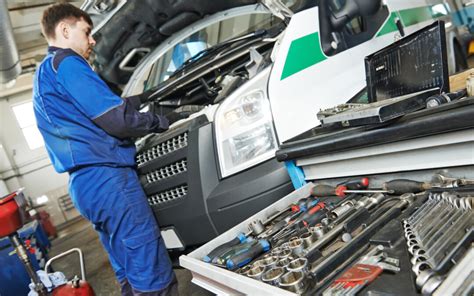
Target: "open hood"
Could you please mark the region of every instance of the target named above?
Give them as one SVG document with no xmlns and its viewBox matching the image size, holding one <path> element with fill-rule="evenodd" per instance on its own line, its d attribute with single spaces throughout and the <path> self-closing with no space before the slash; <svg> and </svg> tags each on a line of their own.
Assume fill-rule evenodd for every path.
<svg viewBox="0 0 474 296">
<path fill-rule="evenodd" d="M 138 63 L 141 57 L 173 34 L 195 22 L 211 14 L 240 6 L 255 4 L 257 0 L 228 0 L 224 1 L 202 0 L 182 0 L 176 1 L 146 0 L 110 1 L 91 0 L 84 2 L 81 8 L 91 15 L 95 27 L 93 32 L 97 43 L 94 49 L 95 55 L 94 65 L 102 77 L 110 83 L 118 85 L 125 84 L 132 73 L 129 66 Z M 123 61 L 126 56 L 130 56 L 132 49 L 137 53 L 126 62 L 130 65 L 124 65 Z"/>
</svg>

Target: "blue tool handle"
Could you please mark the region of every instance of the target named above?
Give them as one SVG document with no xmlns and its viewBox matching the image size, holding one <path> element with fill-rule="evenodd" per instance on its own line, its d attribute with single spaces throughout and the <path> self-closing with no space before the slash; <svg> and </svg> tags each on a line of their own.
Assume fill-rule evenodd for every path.
<svg viewBox="0 0 474 296">
<path fill-rule="evenodd" d="M 208 263 L 210 262 L 216 257 L 222 254 L 227 251 L 227 249 L 236 245 L 244 242 L 248 239 L 246 237 L 243 233 L 239 233 L 238 236 L 231 240 L 221 245 L 220 245 L 211 251 L 210 253 L 203 257 L 203 261 Z"/>
<path fill-rule="evenodd" d="M 241 252 L 231 257 L 227 260 L 226 265 L 229 270 L 234 270 L 243 266 L 250 262 L 262 253 L 268 251 L 270 248 L 270 243 L 266 240 L 260 240 L 259 242 L 251 247 L 247 251 Z"/>
</svg>

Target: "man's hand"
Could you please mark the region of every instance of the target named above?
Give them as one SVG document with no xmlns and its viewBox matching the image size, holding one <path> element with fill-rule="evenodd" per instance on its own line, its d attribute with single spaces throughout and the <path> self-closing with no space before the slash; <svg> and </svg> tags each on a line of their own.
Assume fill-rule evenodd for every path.
<svg viewBox="0 0 474 296">
<path fill-rule="evenodd" d="M 169 121 L 169 125 L 171 125 L 175 122 L 180 120 L 183 119 L 187 118 L 190 115 L 188 114 L 184 114 L 172 111 L 165 116 L 168 120 Z"/>
<path fill-rule="evenodd" d="M 148 90 L 147 90 L 142 93 L 138 95 L 137 95 L 140 99 L 140 103 L 143 104 L 149 102 L 149 98 L 153 93 L 157 91 L 157 89 L 156 88 L 152 88 Z"/>
<path fill-rule="evenodd" d="M 197 105 L 184 105 L 186 106 L 181 106 L 177 108 L 173 111 L 167 114 L 166 113 L 166 117 L 169 121 L 169 125 L 179 120 L 184 119 L 188 117 L 192 114 L 197 112 L 203 109 L 204 107 L 205 106 Z"/>
</svg>

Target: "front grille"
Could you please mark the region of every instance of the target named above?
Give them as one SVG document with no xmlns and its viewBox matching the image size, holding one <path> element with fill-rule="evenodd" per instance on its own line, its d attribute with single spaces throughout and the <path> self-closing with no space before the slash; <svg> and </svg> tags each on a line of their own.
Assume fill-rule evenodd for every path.
<svg viewBox="0 0 474 296">
<path fill-rule="evenodd" d="M 170 202 L 184 197 L 187 193 L 188 189 L 188 185 L 181 185 L 183 186 L 176 187 L 172 189 L 157 194 L 151 195 L 153 196 L 148 197 L 149 204 L 153 206 L 154 205 L 161 205 L 164 203 Z"/>
<path fill-rule="evenodd" d="M 148 162 L 168 154 L 185 147 L 188 145 L 188 131 L 161 143 L 137 155 L 137 163 L 139 167 L 142 166 Z"/>
<path fill-rule="evenodd" d="M 148 183 L 149 184 L 168 178 L 179 174 L 187 171 L 187 163 L 186 158 L 182 160 L 177 162 L 161 168 L 146 174 L 146 178 Z"/>
</svg>

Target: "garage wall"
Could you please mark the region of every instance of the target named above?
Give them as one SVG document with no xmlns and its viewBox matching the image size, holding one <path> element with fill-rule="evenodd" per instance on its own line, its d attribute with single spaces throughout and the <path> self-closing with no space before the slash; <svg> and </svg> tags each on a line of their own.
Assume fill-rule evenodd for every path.
<svg viewBox="0 0 474 296">
<path fill-rule="evenodd" d="M 58 199 L 67 195 L 68 174 L 56 174 L 49 159 L 45 148 L 43 147 L 31 150 L 28 145 L 20 127 L 15 117 L 12 107 L 19 104 L 33 100 L 31 88 L 32 80 L 32 74 L 21 75 L 14 88 L 8 89 L 0 90 L 0 179 L 3 180 L 0 184 L 0 192 L 6 188 L 9 192 L 14 191 L 21 187 L 25 188 L 25 195 L 31 197 L 34 202 L 38 196 L 47 195 L 49 200 L 45 207 L 51 215 L 56 225 L 66 221 L 67 218 L 71 218 L 79 214 L 76 212 L 68 211 L 65 218 L 58 204 Z"/>
</svg>

